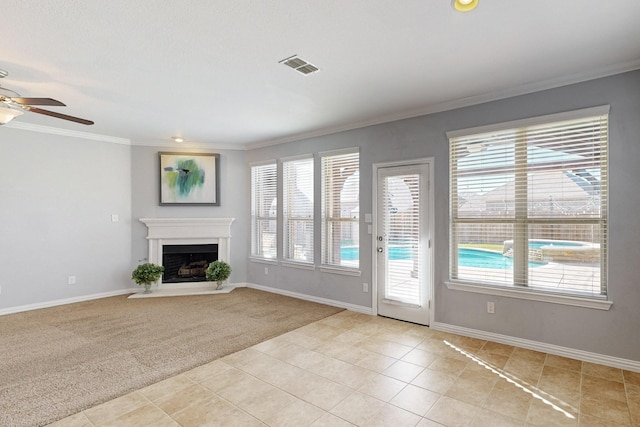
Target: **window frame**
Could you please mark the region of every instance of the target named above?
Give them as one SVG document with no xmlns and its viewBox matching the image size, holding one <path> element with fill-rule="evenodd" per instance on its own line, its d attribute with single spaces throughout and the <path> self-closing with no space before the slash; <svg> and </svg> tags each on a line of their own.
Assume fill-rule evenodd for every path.
<svg viewBox="0 0 640 427">
<path fill-rule="evenodd" d="M 449 258 L 449 279 L 445 283 L 449 289 L 555 303 L 607 310 L 611 307 L 612 302 L 607 299 L 607 293 L 586 295 L 568 292 L 548 291 L 539 287 L 532 288 L 511 283 L 507 285 L 496 283 L 453 278 L 457 270 L 457 257 L 452 248 Z M 457 173 L 454 169 L 452 148 L 454 139 L 492 132 L 512 130 L 516 132 L 521 129 L 533 126 L 543 126 L 554 122 L 598 116 L 609 115 L 609 105 L 596 107 L 508 122 L 492 125 L 459 130 L 445 133 L 450 142 L 450 181 L 449 185 L 450 197 L 450 221 L 449 228 L 451 241 L 450 248 L 457 247 L 454 229 L 456 224 L 465 223 L 486 223 L 492 221 L 486 218 L 474 220 L 470 219 L 460 220 L 454 217 L 453 213 L 456 207 L 454 198 Z M 607 205 L 605 205 L 600 218 L 587 220 L 575 219 L 576 223 L 592 223 L 600 221 L 603 235 L 601 241 L 608 242 L 607 229 Z M 602 271 L 601 277 L 606 280 L 607 268 L 607 250 L 602 257 L 600 267 Z M 522 220 L 522 212 L 516 212 L 515 218 L 503 221 L 518 227 Z M 518 267 L 518 263 L 526 265 L 526 256 L 524 262 L 514 259 L 514 270 L 526 273 L 526 268 Z M 526 164 L 523 171 L 514 166 L 514 174 L 526 174 Z M 516 156 L 523 155 L 522 147 L 518 148 L 515 144 Z M 522 201 L 516 197 L 517 205 L 523 206 Z M 606 172 L 608 162 L 605 160 L 604 172 Z M 607 150 L 610 145 L 607 133 Z M 518 234 L 514 229 L 514 239 Z M 514 246 L 519 243 L 514 240 Z M 523 195 L 526 199 L 526 190 Z M 522 281 L 522 276 L 517 278 Z M 526 151 L 526 139 L 524 145 Z"/>
<path fill-rule="evenodd" d="M 320 193 L 321 205 L 321 252 L 320 267 L 323 271 L 339 273 L 351 275 L 360 275 L 360 254 L 358 250 L 357 264 L 354 266 L 343 265 L 329 262 L 331 257 L 329 251 L 331 250 L 330 243 L 334 241 L 334 237 L 332 233 L 333 229 L 332 224 L 342 224 L 346 223 L 355 224 L 359 250 L 360 216 L 360 212 L 357 218 L 345 218 L 332 216 L 329 212 L 330 207 L 332 207 L 336 197 L 334 185 L 328 185 L 330 177 L 326 175 L 326 171 L 327 167 L 325 161 L 335 158 L 344 156 L 355 155 L 357 162 L 357 168 L 349 177 L 345 178 L 344 182 L 356 172 L 360 173 L 360 152 L 359 147 L 353 147 L 344 149 L 324 152 L 319 153 L 320 159 L 320 171 L 321 189 Z M 358 209 L 360 206 L 360 186 L 358 181 Z M 337 198 L 341 197 L 338 193 Z"/>
<path fill-rule="evenodd" d="M 316 171 L 315 158 L 312 154 L 285 158 L 281 160 L 282 168 L 282 221 L 282 242 L 281 265 L 285 266 L 302 268 L 307 269 L 315 269 L 315 261 L 316 259 L 315 248 L 315 171 Z M 289 215 L 290 201 L 290 193 L 289 186 L 294 185 L 295 187 L 295 182 L 292 183 L 288 181 L 288 164 L 303 161 L 307 161 L 311 163 L 311 184 L 312 194 L 310 199 L 311 215 L 307 217 L 294 217 Z M 311 237 L 306 239 L 311 241 L 312 256 L 312 260 L 301 260 L 295 258 L 295 248 L 293 248 L 293 256 L 291 256 L 293 242 L 290 241 L 289 227 L 292 222 L 306 224 L 305 230 L 310 224 L 311 233 Z"/>
<path fill-rule="evenodd" d="M 276 216 L 265 216 L 257 214 L 256 209 L 257 196 L 256 191 L 254 177 L 254 171 L 258 168 L 273 167 L 275 180 L 273 188 L 276 202 L 277 203 L 278 182 L 279 174 L 278 165 L 276 160 L 270 160 L 262 162 L 250 164 L 250 186 L 251 228 L 250 233 L 251 237 L 250 258 L 253 260 L 270 263 L 276 263 L 279 256 L 278 244 L 277 243 L 278 237 L 277 204 L 276 205 Z M 262 235 L 258 235 L 259 230 L 257 224 L 261 221 L 275 221 L 275 232 L 274 236 L 275 242 L 275 257 L 267 257 L 259 247 L 256 251 L 257 246 L 262 247 L 261 243 L 263 240 Z M 260 191 L 264 192 L 264 188 Z"/>
</svg>

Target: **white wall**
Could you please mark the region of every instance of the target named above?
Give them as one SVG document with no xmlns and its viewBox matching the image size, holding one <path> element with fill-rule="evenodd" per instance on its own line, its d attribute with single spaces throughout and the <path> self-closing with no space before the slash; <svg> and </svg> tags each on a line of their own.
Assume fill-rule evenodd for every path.
<svg viewBox="0 0 640 427">
<path fill-rule="evenodd" d="M 16 307 L 115 291 L 130 287 L 131 192 L 130 179 L 130 146 L 1 127 L 0 136 L 0 308 Z M 76 276 L 77 284 L 68 286 L 68 276 Z M 119 215 L 119 222 L 111 222 L 111 214 Z"/>
<path fill-rule="evenodd" d="M 247 282 L 246 264 L 249 220 L 250 215 L 248 171 L 245 151 L 224 150 L 182 149 L 161 147 L 132 146 L 132 154 L 131 170 L 132 206 L 132 268 L 140 261 L 148 257 L 147 227 L 139 221 L 140 218 L 157 217 L 161 218 L 172 217 L 186 218 L 215 217 L 236 218 L 231 227 L 231 260 L 232 274 L 229 280 L 233 283 Z M 187 152 L 220 153 L 220 206 L 159 206 L 159 157 L 158 152 Z"/>
<path fill-rule="evenodd" d="M 640 326 L 640 291 L 636 270 L 640 241 L 640 197 L 636 197 L 640 179 L 640 70 L 610 77 L 440 113 L 249 151 L 248 156 L 250 162 L 354 146 L 361 148 L 361 230 L 366 228 L 362 216 L 372 211 L 372 163 L 430 157 L 435 159 L 434 171 L 435 227 L 433 234 L 435 289 L 435 320 L 441 323 L 632 360 L 640 361 L 640 342 L 637 331 Z M 447 131 L 460 129 L 596 106 L 610 103 L 610 176 L 609 294 L 614 306 L 606 311 L 449 290 L 444 283 L 448 277 L 448 210 L 449 200 Z M 371 294 L 362 292 L 361 282 L 371 282 L 371 237 L 360 232 L 362 277 L 353 278 L 271 265 L 269 275 L 264 275 L 263 265 L 249 261 L 248 280 L 252 283 L 368 307 L 372 306 Z M 493 316 L 485 313 L 488 300 L 495 301 L 496 312 Z"/>
</svg>

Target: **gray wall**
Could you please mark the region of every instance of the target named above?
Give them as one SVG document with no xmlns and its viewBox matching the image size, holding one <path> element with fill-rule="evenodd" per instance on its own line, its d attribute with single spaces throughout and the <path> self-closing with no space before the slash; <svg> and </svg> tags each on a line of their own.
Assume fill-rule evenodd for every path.
<svg viewBox="0 0 640 427">
<path fill-rule="evenodd" d="M 0 309 L 103 293 L 130 287 L 131 196 L 130 175 L 130 146 L 1 127 L 0 135 Z M 67 285 L 67 278 L 72 275 L 77 279 L 76 285 Z M 111 214 L 119 215 L 119 222 L 111 222 Z"/>
<path fill-rule="evenodd" d="M 362 278 L 355 278 L 269 265 L 270 275 L 264 275 L 264 264 L 248 262 L 248 282 L 369 307 L 373 304 L 370 293 L 363 293 L 361 283 L 371 281 L 371 238 L 365 234 L 364 213 L 372 212 L 372 163 L 428 157 L 435 158 L 434 174 L 435 220 L 434 240 L 435 320 L 439 322 L 618 357 L 640 361 L 640 342 L 637 338 L 637 330 L 640 326 L 640 288 L 637 284 L 634 266 L 638 264 L 637 246 L 640 241 L 640 199 L 635 195 L 640 179 L 640 169 L 637 164 L 640 154 L 640 70 L 610 77 L 450 111 L 249 151 L 248 162 L 253 162 L 358 145 L 361 149 L 361 259 Z M 447 131 L 472 127 L 590 107 L 610 103 L 610 211 L 609 294 L 613 304 L 611 310 L 606 311 L 448 290 L 444 283 L 448 276 L 448 148 Z M 490 300 L 495 302 L 496 315 L 486 314 L 486 302 Z"/>
<path fill-rule="evenodd" d="M 138 219 L 152 217 L 164 218 L 169 217 L 187 218 L 230 217 L 235 219 L 231 227 L 231 255 L 230 264 L 232 268 L 231 282 L 239 283 L 247 280 L 246 266 L 249 218 L 250 216 L 248 171 L 245 151 L 224 150 L 180 149 L 161 147 L 133 146 L 131 152 L 132 224 L 132 249 L 134 267 L 138 260 L 146 259 L 148 255 L 147 228 Z M 160 206 L 158 202 L 159 198 L 159 159 L 158 152 L 187 152 L 220 153 L 220 206 Z"/>
</svg>

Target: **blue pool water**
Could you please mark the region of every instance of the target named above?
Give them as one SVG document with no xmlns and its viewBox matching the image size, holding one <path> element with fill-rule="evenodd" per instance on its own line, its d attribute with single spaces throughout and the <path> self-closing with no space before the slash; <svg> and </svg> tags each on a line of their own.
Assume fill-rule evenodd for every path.
<svg viewBox="0 0 640 427">
<path fill-rule="evenodd" d="M 459 266 L 499 269 L 508 269 L 513 268 L 513 262 L 511 258 L 504 256 L 498 252 L 475 249 L 467 248 L 460 248 L 458 254 Z M 411 259 L 411 247 L 405 246 L 390 246 L 388 249 L 390 260 L 407 260 Z M 357 260 L 359 255 L 359 247 L 343 247 L 341 250 L 341 259 L 346 261 L 353 260 Z M 529 262 L 529 267 L 536 267 L 546 264 L 539 262 Z M 548 244 L 543 242 L 539 247 Z M 574 246 L 581 246 L 577 244 Z"/>
<path fill-rule="evenodd" d="M 468 267 L 474 267 L 496 269 L 513 269 L 513 262 L 512 258 L 503 256 L 501 253 L 497 252 L 478 249 L 464 248 L 460 248 L 458 251 L 458 256 L 459 266 Z M 529 261 L 529 267 L 533 268 L 545 265 L 545 262 L 537 262 Z"/>
</svg>

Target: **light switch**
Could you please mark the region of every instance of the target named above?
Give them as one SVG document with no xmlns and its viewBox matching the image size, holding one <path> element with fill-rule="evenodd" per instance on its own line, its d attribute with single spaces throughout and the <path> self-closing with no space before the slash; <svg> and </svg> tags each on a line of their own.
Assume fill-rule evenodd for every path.
<svg viewBox="0 0 640 427">
<path fill-rule="evenodd" d="M 365 213 L 365 223 L 371 223 L 372 221 L 372 214 L 370 213 Z"/>
<path fill-rule="evenodd" d="M 111 221 L 114 222 L 118 222 L 119 220 L 119 216 L 116 214 L 112 214 L 111 217 Z"/>
</svg>

